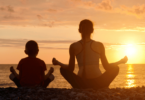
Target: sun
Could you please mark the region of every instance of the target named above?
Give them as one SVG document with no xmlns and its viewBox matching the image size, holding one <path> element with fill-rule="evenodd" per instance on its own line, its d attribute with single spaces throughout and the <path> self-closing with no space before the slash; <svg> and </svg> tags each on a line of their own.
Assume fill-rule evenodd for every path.
<svg viewBox="0 0 145 100">
<path fill-rule="evenodd" d="M 125 52 L 128 57 L 133 57 L 136 53 L 137 49 L 136 51 L 136 46 L 133 44 L 129 44 L 127 45 L 126 46 L 126 51 Z"/>
</svg>

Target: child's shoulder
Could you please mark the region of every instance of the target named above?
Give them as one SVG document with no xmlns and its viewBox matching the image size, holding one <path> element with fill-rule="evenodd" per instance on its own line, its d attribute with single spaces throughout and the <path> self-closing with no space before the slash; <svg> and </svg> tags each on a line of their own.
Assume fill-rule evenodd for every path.
<svg viewBox="0 0 145 100">
<path fill-rule="evenodd" d="M 40 62 L 45 62 L 39 58 L 36 58 L 26 57 L 24 58 L 23 58 L 19 61 L 25 61 L 29 60 L 28 61 L 32 60 L 35 61 L 33 60 Z"/>
<path fill-rule="evenodd" d="M 44 61 L 42 59 L 38 58 L 36 58 L 36 61 L 38 64 L 43 66 L 46 65 Z"/>
<path fill-rule="evenodd" d="M 36 58 L 36 60 L 44 62 L 42 59 L 38 58 Z"/>
<path fill-rule="evenodd" d="M 42 59 L 38 58 L 36 58 L 37 61 L 41 63 L 45 63 Z"/>
<path fill-rule="evenodd" d="M 22 58 L 20 61 L 20 62 L 24 61 L 28 59 L 28 57 L 24 57 L 26 58 Z"/>
</svg>

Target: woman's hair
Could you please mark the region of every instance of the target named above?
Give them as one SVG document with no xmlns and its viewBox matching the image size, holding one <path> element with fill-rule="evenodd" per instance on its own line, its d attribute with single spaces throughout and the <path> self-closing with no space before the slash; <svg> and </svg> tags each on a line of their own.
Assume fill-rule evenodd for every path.
<svg viewBox="0 0 145 100">
<path fill-rule="evenodd" d="M 37 42 L 36 42 L 32 40 L 31 40 L 27 42 L 25 46 L 25 50 L 26 54 L 30 55 L 34 55 L 38 53 L 39 49 L 38 51 L 38 46 Z"/>
<path fill-rule="evenodd" d="M 93 30 L 93 25 L 92 21 L 88 20 L 89 19 L 85 19 L 81 21 L 79 25 L 79 31 L 82 35 L 83 36 L 88 36 L 89 35 L 90 37 L 91 33 L 93 33 L 94 28 Z"/>
</svg>

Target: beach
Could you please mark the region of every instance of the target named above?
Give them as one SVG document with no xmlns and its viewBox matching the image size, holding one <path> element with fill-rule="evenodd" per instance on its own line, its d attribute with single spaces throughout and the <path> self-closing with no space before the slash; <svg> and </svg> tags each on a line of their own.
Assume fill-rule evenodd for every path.
<svg viewBox="0 0 145 100">
<path fill-rule="evenodd" d="M 128 88 L 130 89 L 120 88 L 102 89 L 98 90 L 88 89 L 84 90 L 78 89 L 69 89 L 51 88 L 40 88 L 42 87 L 28 88 L 24 87 L 18 88 L 11 88 L 13 87 L 5 88 L 0 88 L 0 100 L 145 100 L 145 87 L 143 86 L 144 87 Z"/>
<path fill-rule="evenodd" d="M 120 65 L 120 71 L 118 75 L 112 83 L 110 84 L 109 89 L 105 89 L 97 90 L 98 91 L 91 89 L 84 90 L 78 89 L 72 89 L 71 85 L 61 76 L 59 70 L 59 66 L 55 66 L 48 64 L 46 73 L 51 66 L 54 67 L 55 70 L 53 74 L 54 74 L 55 78 L 53 82 L 51 82 L 47 88 L 36 87 L 34 88 L 27 88 L 25 87 L 17 88 L 13 82 L 9 79 L 9 75 L 10 73 L 9 68 L 10 66 L 14 66 L 15 69 L 17 65 L 0 65 L 0 100 L 145 100 L 145 88 L 144 86 L 145 82 L 144 78 L 145 76 L 144 74 L 145 70 L 145 66 L 144 64 L 140 65 L 142 64 L 135 65 L 137 64 L 130 64 Z M 74 72 L 77 73 L 78 69 L 78 67 L 76 64 L 76 68 Z M 104 71 L 101 65 L 100 68 L 103 74 Z"/>
</svg>

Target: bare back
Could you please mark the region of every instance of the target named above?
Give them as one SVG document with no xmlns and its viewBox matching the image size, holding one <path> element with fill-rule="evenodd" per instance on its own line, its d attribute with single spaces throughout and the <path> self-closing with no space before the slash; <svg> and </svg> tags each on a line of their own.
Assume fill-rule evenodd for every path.
<svg viewBox="0 0 145 100">
<path fill-rule="evenodd" d="M 102 74 L 99 68 L 99 56 L 101 53 L 101 43 L 99 42 L 95 42 L 97 41 L 90 40 L 90 43 L 86 45 L 88 45 L 86 49 L 89 49 L 87 59 L 88 57 L 87 61 L 92 60 L 90 61 L 91 63 L 86 64 L 85 70 L 86 69 L 87 78 L 95 78 L 101 75 Z M 82 64 L 81 65 L 80 62 L 82 63 L 83 55 L 84 54 L 81 54 L 83 50 L 83 48 L 82 41 L 77 41 L 79 42 L 73 43 L 74 52 L 78 62 L 79 68 L 79 70 L 78 75 L 81 76 L 82 76 L 83 70 L 84 68 Z M 92 53 L 92 57 L 91 55 Z"/>
<path fill-rule="evenodd" d="M 91 45 L 91 48 L 96 52 L 100 54 L 102 53 L 102 43 L 101 42 L 93 41 Z M 77 55 L 82 51 L 83 47 L 80 41 L 79 41 L 77 42 L 76 42 L 72 44 L 74 49 L 75 57 Z"/>
</svg>

